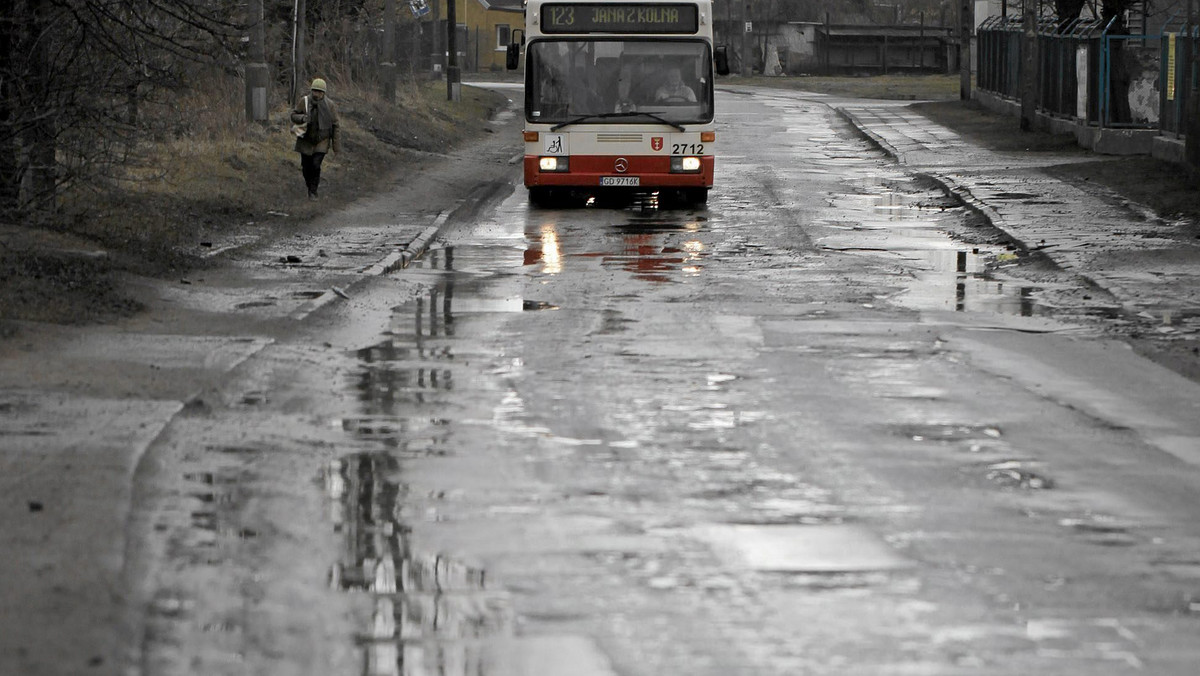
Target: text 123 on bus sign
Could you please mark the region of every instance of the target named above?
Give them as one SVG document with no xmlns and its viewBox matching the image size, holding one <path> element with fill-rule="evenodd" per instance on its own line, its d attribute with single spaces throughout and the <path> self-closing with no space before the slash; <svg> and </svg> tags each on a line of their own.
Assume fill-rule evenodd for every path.
<svg viewBox="0 0 1200 676">
<path fill-rule="evenodd" d="M 699 11 L 696 5 L 682 4 L 612 4 L 598 3 L 558 4 L 544 4 L 541 9 L 541 32 L 548 34 L 594 33 L 693 34 L 697 32 Z"/>
</svg>

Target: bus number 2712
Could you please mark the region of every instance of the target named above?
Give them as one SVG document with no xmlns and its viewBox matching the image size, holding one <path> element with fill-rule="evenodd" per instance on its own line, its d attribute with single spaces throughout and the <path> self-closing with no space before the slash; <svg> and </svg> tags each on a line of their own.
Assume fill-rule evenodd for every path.
<svg viewBox="0 0 1200 676">
<path fill-rule="evenodd" d="M 678 144 L 672 144 L 672 155 L 682 155 L 686 154 L 693 155 L 699 155 L 704 153 L 704 144 Z"/>
</svg>

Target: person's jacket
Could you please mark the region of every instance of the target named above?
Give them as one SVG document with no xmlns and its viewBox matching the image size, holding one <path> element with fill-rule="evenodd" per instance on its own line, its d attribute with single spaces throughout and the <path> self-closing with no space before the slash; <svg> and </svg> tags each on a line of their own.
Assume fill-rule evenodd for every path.
<svg viewBox="0 0 1200 676">
<path fill-rule="evenodd" d="M 303 123 L 307 114 L 308 124 L 306 133 L 296 139 L 295 150 L 303 154 L 328 153 L 331 149 L 335 152 L 340 152 L 340 127 L 335 106 L 326 95 L 319 101 L 306 94 L 297 104 L 291 115 L 291 121 L 295 124 Z"/>
</svg>

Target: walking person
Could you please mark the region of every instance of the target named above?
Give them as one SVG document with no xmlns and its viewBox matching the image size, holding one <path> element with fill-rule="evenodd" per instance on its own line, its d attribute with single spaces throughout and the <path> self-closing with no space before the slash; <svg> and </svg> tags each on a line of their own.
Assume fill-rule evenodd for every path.
<svg viewBox="0 0 1200 676">
<path fill-rule="evenodd" d="M 301 167 L 310 200 L 316 200 L 319 188 L 322 162 L 326 154 L 331 150 L 336 153 L 340 151 L 340 137 L 338 116 L 333 104 L 326 96 L 326 84 L 323 79 L 317 78 L 312 81 L 309 94 L 303 97 L 296 105 L 291 115 L 292 124 L 304 125 L 303 134 L 296 137 L 295 150 L 301 154 Z"/>
</svg>

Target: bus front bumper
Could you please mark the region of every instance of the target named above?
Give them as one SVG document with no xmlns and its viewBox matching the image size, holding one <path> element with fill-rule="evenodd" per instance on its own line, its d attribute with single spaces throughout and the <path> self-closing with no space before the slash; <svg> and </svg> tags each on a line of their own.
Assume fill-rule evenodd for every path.
<svg viewBox="0 0 1200 676">
<path fill-rule="evenodd" d="M 696 156 L 700 166 L 694 171 L 679 170 L 678 165 L 683 163 L 676 159 L 677 171 L 672 171 L 672 158 L 668 156 L 641 157 L 635 156 L 597 156 L 577 155 L 561 158 L 566 160 L 567 171 L 544 171 L 539 165 L 542 156 L 526 155 L 524 159 L 524 182 L 527 187 L 541 187 L 560 186 L 586 188 L 604 188 L 611 187 L 652 190 L 659 188 L 709 188 L 713 187 L 714 167 L 714 157 L 710 155 Z"/>
</svg>

